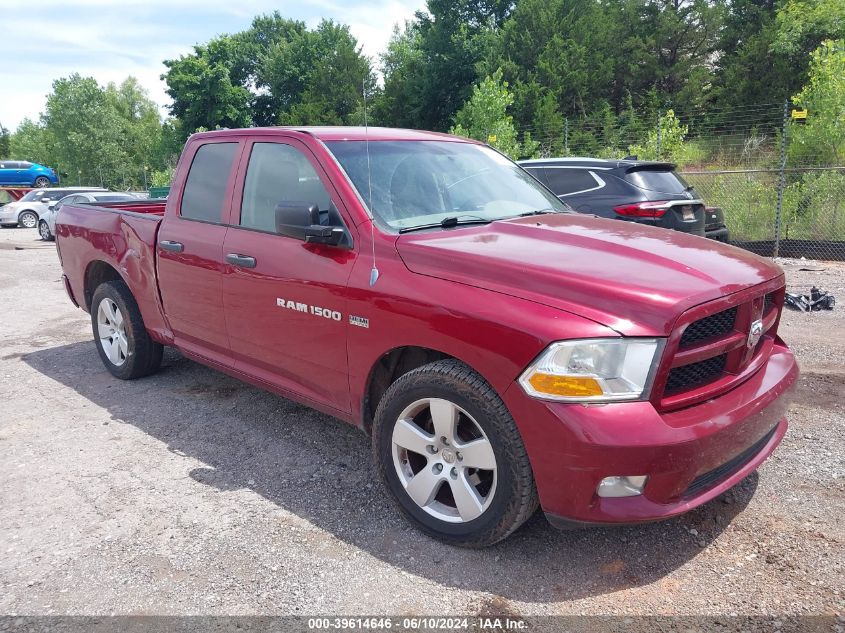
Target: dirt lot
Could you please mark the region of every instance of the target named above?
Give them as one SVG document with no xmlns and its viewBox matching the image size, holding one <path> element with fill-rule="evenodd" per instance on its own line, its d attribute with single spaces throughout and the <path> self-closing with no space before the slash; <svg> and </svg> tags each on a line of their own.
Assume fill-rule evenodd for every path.
<svg viewBox="0 0 845 633">
<path fill-rule="evenodd" d="M 845 611 L 844 551 L 845 533 L 845 264 L 783 261 L 791 288 L 825 286 L 843 302 L 833 313 L 786 314 L 780 331 L 797 352 L 803 371 L 787 437 L 773 457 L 734 491 L 680 519 L 646 526 L 575 532 L 555 532 L 539 514 L 506 542 L 484 551 L 462 551 L 432 541 L 408 527 L 386 498 L 370 461 L 367 438 L 354 428 L 293 403 L 248 386 L 168 352 L 162 372 L 150 378 L 129 383 L 112 379 L 97 358 L 87 315 L 69 304 L 59 280 L 60 269 L 53 245 L 39 246 L 34 230 L 0 230 L 0 381 L 4 398 L 0 415 L 0 614 L 525 614 L 841 614 Z"/>
</svg>

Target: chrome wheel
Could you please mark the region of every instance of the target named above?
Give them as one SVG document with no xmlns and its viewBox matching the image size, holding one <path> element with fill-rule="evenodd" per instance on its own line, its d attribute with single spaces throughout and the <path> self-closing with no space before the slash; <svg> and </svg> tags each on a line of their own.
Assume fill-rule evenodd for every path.
<svg viewBox="0 0 845 633">
<path fill-rule="evenodd" d="M 33 185 L 37 188 L 44 188 L 49 186 L 50 181 L 47 177 L 41 176 L 36 178 Z"/>
<path fill-rule="evenodd" d="M 111 363 L 116 366 L 120 366 L 125 363 L 128 355 L 128 343 L 124 326 L 124 319 L 116 303 L 109 298 L 104 298 L 100 303 L 97 310 L 97 326 L 100 345 Z"/>
<path fill-rule="evenodd" d="M 25 212 L 19 217 L 19 221 L 22 226 L 26 228 L 35 228 L 38 221 L 37 217 L 34 213 L 30 212 Z"/>
<path fill-rule="evenodd" d="M 49 227 L 45 221 L 41 221 L 38 226 L 39 230 L 39 234 L 43 241 L 49 241 L 51 237 L 51 233 Z"/>
<path fill-rule="evenodd" d="M 425 512 L 438 519 L 453 523 L 461 523 L 471 521 L 481 516 L 490 505 L 496 492 L 497 464 L 491 443 L 477 421 L 464 410 L 449 400 L 432 398 L 415 401 L 406 407 L 395 423 L 392 435 L 393 462 L 400 481 L 410 498 Z"/>
</svg>

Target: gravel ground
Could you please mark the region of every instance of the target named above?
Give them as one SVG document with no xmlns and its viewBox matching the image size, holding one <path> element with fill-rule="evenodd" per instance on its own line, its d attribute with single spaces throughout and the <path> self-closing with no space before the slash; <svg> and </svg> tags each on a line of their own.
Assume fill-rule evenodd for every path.
<svg viewBox="0 0 845 633">
<path fill-rule="evenodd" d="M 842 614 L 845 609 L 843 563 L 845 476 L 845 422 L 842 400 L 845 395 L 845 264 L 783 260 L 791 290 L 824 285 L 844 303 L 831 313 L 786 313 L 780 332 L 796 351 L 804 371 L 791 414 L 791 429 L 779 450 L 755 473 L 727 495 L 677 520 L 644 526 L 570 532 L 555 531 L 539 514 L 506 542 L 482 551 L 465 551 L 440 544 L 411 529 L 391 506 L 375 476 L 365 436 L 354 428 L 189 361 L 169 350 L 161 373 L 133 383 L 112 379 L 97 358 L 87 315 L 69 304 L 59 280 L 60 269 L 53 245 L 40 245 L 34 230 L 0 230 L 0 384 L 5 395 L 0 420 L 0 614 L 486 614 L 763 615 Z"/>
</svg>

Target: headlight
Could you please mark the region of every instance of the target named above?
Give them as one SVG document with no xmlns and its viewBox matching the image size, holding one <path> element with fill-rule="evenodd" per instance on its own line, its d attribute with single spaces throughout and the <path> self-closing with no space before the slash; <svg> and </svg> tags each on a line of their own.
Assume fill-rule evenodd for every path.
<svg viewBox="0 0 845 633">
<path fill-rule="evenodd" d="M 658 354 L 663 344 L 663 339 L 627 338 L 587 339 L 558 342 L 550 345 L 526 370 L 518 380 L 527 394 L 538 398 L 574 402 L 601 402 L 639 399 L 645 396 L 652 380 Z"/>
</svg>

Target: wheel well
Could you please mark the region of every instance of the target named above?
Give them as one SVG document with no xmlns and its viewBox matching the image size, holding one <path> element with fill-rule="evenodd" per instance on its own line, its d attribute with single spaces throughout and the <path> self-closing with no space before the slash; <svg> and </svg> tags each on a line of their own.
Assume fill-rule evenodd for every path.
<svg viewBox="0 0 845 633">
<path fill-rule="evenodd" d="M 86 310 L 90 311 L 93 295 L 96 290 L 102 283 L 122 279 L 118 271 L 108 264 L 102 261 L 93 261 L 88 267 L 85 274 L 84 291 L 84 305 Z"/>
<path fill-rule="evenodd" d="M 401 376 L 417 368 L 438 360 L 453 358 L 449 355 L 435 350 L 421 347 L 408 346 L 394 349 L 384 355 L 379 359 L 371 370 L 363 403 L 363 424 L 365 432 L 370 433 L 376 409 L 382 397 L 391 384 Z"/>
</svg>

